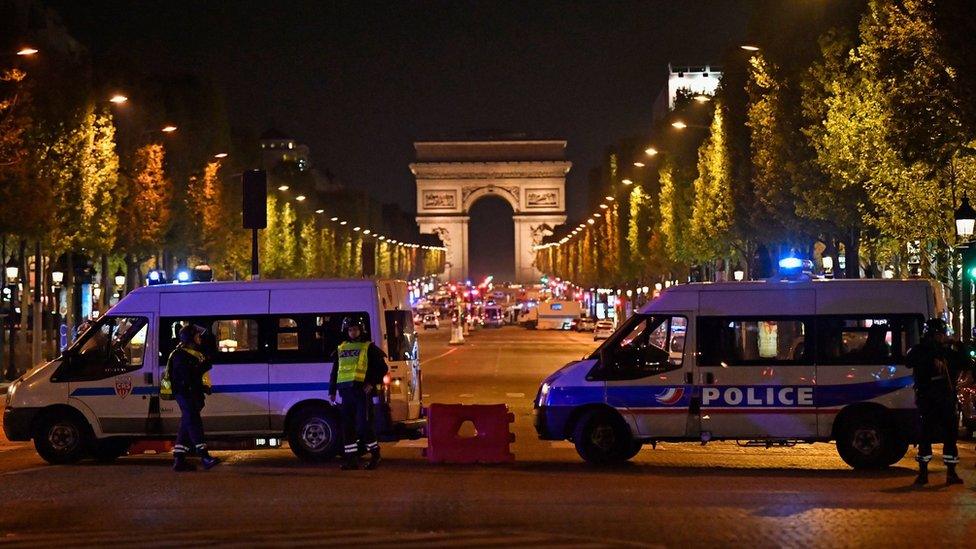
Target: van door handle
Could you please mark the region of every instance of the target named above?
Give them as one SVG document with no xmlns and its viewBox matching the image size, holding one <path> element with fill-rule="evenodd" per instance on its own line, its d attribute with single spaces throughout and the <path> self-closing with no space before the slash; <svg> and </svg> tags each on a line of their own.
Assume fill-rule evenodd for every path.
<svg viewBox="0 0 976 549">
<path fill-rule="evenodd" d="M 685 375 L 685 384 L 690 385 L 693 383 L 693 374 L 690 372 L 686 372 Z"/>
<path fill-rule="evenodd" d="M 153 385 L 153 376 L 152 372 L 146 372 L 148 373 L 144 373 L 144 383 L 147 385 Z"/>
<path fill-rule="evenodd" d="M 706 384 L 714 384 L 715 380 L 714 378 L 714 374 L 710 372 L 706 373 Z"/>
</svg>

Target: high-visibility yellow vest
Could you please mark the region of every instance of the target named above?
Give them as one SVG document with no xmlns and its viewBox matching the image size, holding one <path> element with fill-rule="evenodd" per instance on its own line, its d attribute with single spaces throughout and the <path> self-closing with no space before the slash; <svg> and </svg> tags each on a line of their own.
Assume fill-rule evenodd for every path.
<svg viewBox="0 0 976 549">
<path fill-rule="evenodd" d="M 173 356 L 180 351 L 184 351 L 202 362 L 205 358 L 203 354 L 195 350 L 179 345 L 169 356 L 164 372 L 160 380 L 160 400 L 172 400 L 175 398 L 172 391 L 171 374 L 171 367 Z M 212 382 L 208 372 L 203 373 L 202 382 L 204 389 L 208 394 L 212 388 Z"/>
<path fill-rule="evenodd" d="M 364 383 L 368 364 L 368 352 L 369 342 L 364 343 L 358 342 L 344 342 L 338 346 L 338 363 L 337 384 L 356 382 Z"/>
</svg>

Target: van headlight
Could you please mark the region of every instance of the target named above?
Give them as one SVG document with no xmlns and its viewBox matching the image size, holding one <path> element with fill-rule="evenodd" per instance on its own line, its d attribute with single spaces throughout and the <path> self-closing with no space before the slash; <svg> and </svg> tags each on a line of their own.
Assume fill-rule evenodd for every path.
<svg viewBox="0 0 976 549">
<path fill-rule="evenodd" d="M 537 404 L 538 407 L 542 407 L 547 400 L 551 387 L 548 382 L 544 382 L 540 388 Z"/>
</svg>

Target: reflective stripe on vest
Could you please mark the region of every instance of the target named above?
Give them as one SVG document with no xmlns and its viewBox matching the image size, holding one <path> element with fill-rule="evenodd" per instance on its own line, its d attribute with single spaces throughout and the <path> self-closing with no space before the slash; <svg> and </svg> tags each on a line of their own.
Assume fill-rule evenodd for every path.
<svg viewBox="0 0 976 549">
<path fill-rule="evenodd" d="M 337 384 L 356 382 L 364 382 L 368 363 L 368 348 L 371 343 L 349 342 L 344 342 L 338 346 L 338 365 Z"/>
</svg>

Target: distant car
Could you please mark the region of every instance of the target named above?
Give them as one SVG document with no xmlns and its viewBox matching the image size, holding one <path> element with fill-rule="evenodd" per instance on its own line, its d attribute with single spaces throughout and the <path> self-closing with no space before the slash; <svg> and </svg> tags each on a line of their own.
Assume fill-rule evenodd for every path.
<svg viewBox="0 0 976 549">
<path fill-rule="evenodd" d="M 610 338 L 614 330 L 614 326 L 612 320 L 600 320 L 596 322 L 594 330 L 594 341 Z"/>
<path fill-rule="evenodd" d="M 439 329 L 439 320 L 437 316 L 433 314 L 424 315 L 423 324 L 424 329 Z"/>
<path fill-rule="evenodd" d="M 589 317 L 585 317 L 578 320 L 576 326 L 576 331 L 583 332 L 594 331 L 596 324 L 595 319 Z"/>
</svg>

